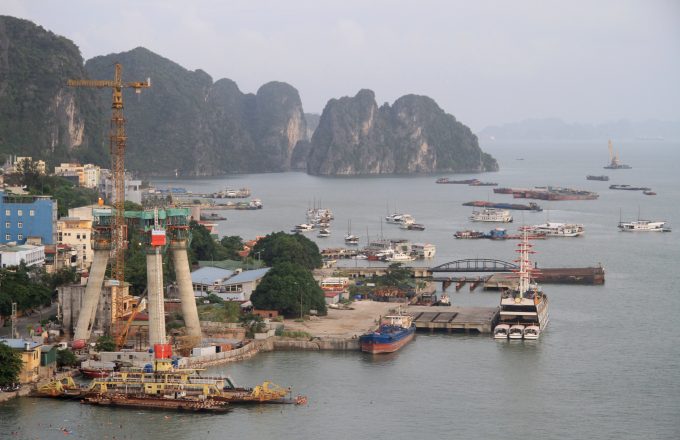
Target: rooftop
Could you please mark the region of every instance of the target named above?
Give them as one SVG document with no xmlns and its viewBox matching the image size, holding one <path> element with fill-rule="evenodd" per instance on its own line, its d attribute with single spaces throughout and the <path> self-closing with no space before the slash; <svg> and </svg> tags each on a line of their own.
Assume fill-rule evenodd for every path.
<svg viewBox="0 0 680 440">
<path fill-rule="evenodd" d="M 262 268 L 260 269 L 245 271 L 241 272 L 241 273 L 230 278 L 223 285 L 228 285 L 241 283 L 252 282 L 257 280 L 263 277 L 271 268 Z"/>
<path fill-rule="evenodd" d="M 204 284 L 208 284 L 212 285 L 216 281 L 228 278 L 232 276 L 234 272 L 230 270 L 222 269 L 214 267 L 202 267 L 191 273 L 192 283 Z"/>
<path fill-rule="evenodd" d="M 15 244 L 11 245 L 7 244 L 3 244 L 1 245 L 0 246 L 0 252 L 14 252 L 29 251 L 40 248 L 44 248 L 44 246 L 38 246 L 25 244 L 23 245 L 17 245 Z"/>
<path fill-rule="evenodd" d="M 40 346 L 41 344 L 37 342 L 30 340 L 19 339 L 7 338 L 0 338 L 0 343 L 4 343 L 10 347 L 14 349 L 19 349 L 23 350 L 26 348 L 26 344 L 29 344 L 29 349 L 34 349 Z"/>
</svg>

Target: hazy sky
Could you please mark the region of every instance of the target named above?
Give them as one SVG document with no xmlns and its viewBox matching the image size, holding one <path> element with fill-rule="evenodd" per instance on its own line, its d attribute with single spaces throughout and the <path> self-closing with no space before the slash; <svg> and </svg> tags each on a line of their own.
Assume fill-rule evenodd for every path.
<svg viewBox="0 0 680 440">
<path fill-rule="evenodd" d="M 202 68 L 215 79 L 226 77 L 235 80 L 243 92 L 255 92 L 260 85 L 273 79 L 288 82 L 299 90 L 306 112 L 321 112 L 329 98 L 352 95 L 362 88 L 374 89 L 379 104 L 390 102 L 407 93 L 428 94 L 444 109 L 477 131 L 487 125 L 532 118 L 557 117 L 573 122 L 601 122 L 624 118 L 636 120 L 651 118 L 680 120 L 680 0 L 665 0 L 458 1 L 284 0 L 176 1 L 172 0 L 62 1 L 1 0 L 0 13 L 29 19 L 56 33 L 68 37 L 78 45 L 86 58 L 143 46 L 192 70 Z"/>
</svg>

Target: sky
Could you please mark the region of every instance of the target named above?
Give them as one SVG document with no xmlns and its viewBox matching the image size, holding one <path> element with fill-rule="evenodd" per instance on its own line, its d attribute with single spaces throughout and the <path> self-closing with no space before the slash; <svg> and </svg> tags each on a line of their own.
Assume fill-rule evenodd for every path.
<svg viewBox="0 0 680 440">
<path fill-rule="evenodd" d="M 143 46 L 191 70 L 202 69 L 216 80 L 225 77 L 236 81 L 243 92 L 254 92 L 267 81 L 285 81 L 299 90 L 305 112 L 320 113 L 329 99 L 355 95 L 363 87 L 374 91 L 379 105 L 410 93 L 430 96 L 446 111 L 477 131 L 487 126 L 536 118 L 558 117 L 568 122 L 598 123 L 623 119 L 639 121 L 649 119 L 680 120 L 680 0 L 561 0 L 436 1 L 366 0 L 228 0 L 177 1 L 173 0 L 97 1 L 1 0 L 0 14 L 28 19 L 75 42 L 85 59 Z"/>
</svg>

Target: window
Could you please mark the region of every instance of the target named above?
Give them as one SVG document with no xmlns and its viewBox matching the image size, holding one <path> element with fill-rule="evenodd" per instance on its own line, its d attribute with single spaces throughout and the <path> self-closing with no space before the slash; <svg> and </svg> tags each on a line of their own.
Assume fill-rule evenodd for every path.
<svg viewBox="0 0 680 440">
<path fill-rule="evenodd" d="M 23 216 L 23 210 L 19 209 L 17 212 L 18 217 L 19 216 Z"/>
<path fill-rule="evenodd" d="M 18 234 L 17 239 L 18 240 L 23 240 L 23 236 L 22 234 Z"/>
<path fill-rule="evenodd" d="M 6 216 L 10 216 L 11 214 L 11 210 L 7 209 L 6 208 L 5 214 Z"/>
<path fill-rule="evenodd" d="M 5 239 L 7 240 L 11 240 L 11 236 L 10 234 L 6 234 Z"/>
<path fill-rule="evenodd" d="M 29 209 L 29 216 L 34 216 L 35 214 L 35 210 L 31 209 L 30 211 Z"/>
<path fill-rule="evenodd" d="M 6 222 L 5 226 L 6 228 L 10 228 L 11 227 L 11 223 L 10 222 Z"/>
<path fill-rule="evenodd" d="M 80 234 L 77 234 L 77 239 L 80 239 Z"/>
<path fill-rule="evenodd" d="M 22 222 L 18 222 L 17 226 L 19 227 L 17 228 L 23 228 L 23 224 Z"/>
</svg>

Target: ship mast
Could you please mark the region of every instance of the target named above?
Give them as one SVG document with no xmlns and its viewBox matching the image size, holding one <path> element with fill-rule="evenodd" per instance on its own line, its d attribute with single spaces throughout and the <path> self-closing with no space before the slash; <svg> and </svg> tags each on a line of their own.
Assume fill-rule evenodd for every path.
<svg viewBox="0 0 680 440">
<path fill-rule="evenodd" d="M 519 253 L 519 259 L 514 261 L 519 262 L 519 269 L 518 273 L 519 277 L 519 284 L 518 288 L 519 298 L 523 298 L 524 293 L 529 290 L 531 275 L 533 269 L 528 255 L 534 253 L 531 249 L 534 247 L 529 242 L 528 230 L 524 229 L 522 240 L 518 245 L 517 253 Z"/>
</svg>

